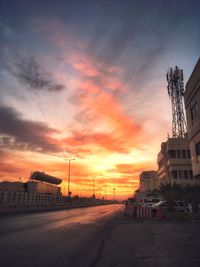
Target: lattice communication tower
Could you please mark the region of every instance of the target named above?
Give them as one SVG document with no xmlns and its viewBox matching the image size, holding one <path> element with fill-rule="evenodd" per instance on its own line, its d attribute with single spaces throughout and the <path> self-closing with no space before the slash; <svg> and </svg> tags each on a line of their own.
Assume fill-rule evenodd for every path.
<svg viewBox="0 0 200 267">
<path fill-rule="evenodd" d="M 185 137 L 186 135 L 186 122 L 183 110 L 183 104 L 182 100 L 184 91 L 183 74 L 183 71 L 176 66 L 174 70 L 171 67 L 168 71 L 166 76 L 168 84 L 167 88 L 169 97 L 171 99 L 172 111 L 172 137 L 175 138 Z"/>
</svg>

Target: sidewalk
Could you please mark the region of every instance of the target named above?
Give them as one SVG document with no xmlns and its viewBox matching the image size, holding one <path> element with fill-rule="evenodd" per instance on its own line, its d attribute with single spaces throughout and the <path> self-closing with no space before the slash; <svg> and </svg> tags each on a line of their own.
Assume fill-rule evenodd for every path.
<svg viewBox="0 0 200 267">
<path fill-rule="evenodd" d="M 101 252 L 95 267 L 172 267 L 200 267 L 200 236 L 199 232 L 200 226 L 200 222 L 193 223 L 191 222 L 180 222 L 160 221 L 153 219 L 131 219 L 121 215 L 114 226 L 107 238 L 102 244 Z"/>
</svg>

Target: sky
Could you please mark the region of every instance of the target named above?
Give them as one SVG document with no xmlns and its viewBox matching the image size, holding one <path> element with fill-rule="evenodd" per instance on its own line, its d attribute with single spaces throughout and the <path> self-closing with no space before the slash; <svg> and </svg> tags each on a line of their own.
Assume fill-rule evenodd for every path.
<svg viewBox="0 0 200 267">
<path fill-rule="evenodd" d="M 200 54 L 200 2 L 196 0 L 123 0 L 100 0 L 72 0 L 45 1 L 39 0 L 0 0 L 0 7 L 0 181 L 27 181 L 32 171 L 42 171 L 63 179 L 62 188 L 63 194 L 67 193 L 68 168 L 69 159 L 75 158 L 71 163 L 71 190 L 74 195 L 91 196 L 93 192 L 93 179 L 95 179 L 95 194 L 99 197 L 113 198 L 113 187 L 119 199 L 130 195 L 138 188 L 139 174 L 143 171 L 157 169 L 157 155 L 160 149 L 160 143 L 167 140 L 167 133 L 171 134 L 171 109 L 167 91 L 166 72 L 171 67 L 179 66 L 183 70 L 185 84 L 189 78 Z"/>
</svg>

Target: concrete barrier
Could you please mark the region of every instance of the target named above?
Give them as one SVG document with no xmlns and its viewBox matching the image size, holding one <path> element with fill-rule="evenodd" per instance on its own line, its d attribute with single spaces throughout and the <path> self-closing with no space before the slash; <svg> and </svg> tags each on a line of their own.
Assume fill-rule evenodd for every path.
<svg viewBox="0 0 200 267">
<path fill-rule="evenodd" d="M 42 194 L 36 194 L 24 192 L 4 191 L 0 190 L 0 214 L 25 212 L 52 210 L 69 209 L 74 208 L 87 207 L 100 205 L 104 205 L 116 203 L 115 201 L 102 200 L 94 199 L 81 199 L 70 201 L 68 197 L 64 196 L 58 196 Z"/>
<path fill-rule="evenodd" d="M 150 207 L 144 207 L 140 205 L 135 205 L 131 206 L 128 206 L 125 210 L 125 215 L 129 217 L 143 218 L 150 219 L 152 218 L 152 208 Z"/>
</svg>

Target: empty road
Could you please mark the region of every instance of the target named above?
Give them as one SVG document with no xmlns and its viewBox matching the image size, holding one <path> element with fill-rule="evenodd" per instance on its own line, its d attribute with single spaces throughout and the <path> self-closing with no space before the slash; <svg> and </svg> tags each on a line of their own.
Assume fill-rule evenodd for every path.
<svg viewBox="0 0 200 267">
<path fill-rule="evenodd" d="M 95 266 L 103 243 L 111 231 L 117 216 L 120 216 L 122 208 L 119 204 L 102 206 L 49 212 L 9 216 L 0 218 L 0 267 L 21 266 L 68 266 L 72 267 L 81 266 Z"/>
<path fill-rule="evenodd" d="M 188 221 L 177 220 L 135 219 L 123 216 L 123 206 L 119 205 L 108 205 L 95 207 L 72 209 L 72 210 L 48 212 L 31 214 L 0 217 L 0 267 L 25 266 L 46 267 L 50 266 L 55 267 L 147 267 L 200 267 L 200 235 L 199 231 L 200 223 L 200 219 Z"/>
</svg>

